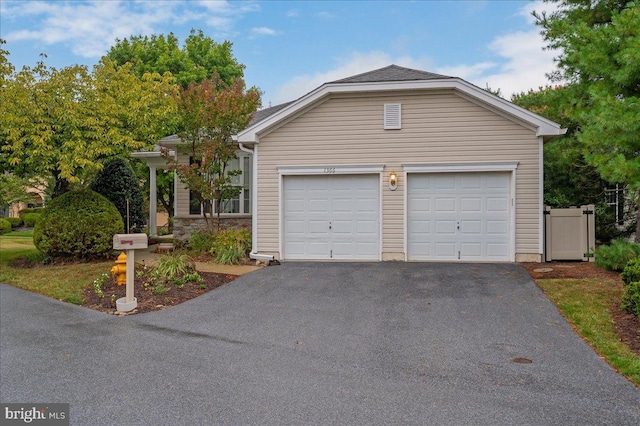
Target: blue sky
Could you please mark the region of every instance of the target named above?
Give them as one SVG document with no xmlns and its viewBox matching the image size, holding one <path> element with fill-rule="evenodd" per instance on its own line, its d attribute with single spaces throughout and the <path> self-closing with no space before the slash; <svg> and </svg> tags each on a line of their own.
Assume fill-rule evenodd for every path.
<svg viewBox="0 0 640 426">
<path fill-rule="evenodd" d="M 463 78 L 481 87 L 500 88 L 505 97 L 547 84 L 546 73 L 554 69 L 553 59 L 557 52 L 543 51 L 544 43 L 530 14 L 532 10 L 549 10 L 551 6 L 535 1 L 338 1 L 115 1 L 12 1 L 0 0 L 0 38 L 5 39 L 10 61 L 18 68 L 37 63 L 40 53 L 47 54 L 46 64 L 57 67 L 79 64 L 94 65 L 116 40 L 135 35 L 166 34 L 172 31 L 182 42 L 192 28 L 201 30 L 216 41 L 231 40 L 236 59 L 246 65 L 245 80 L 249 86 L 256 86 L 263 90 L 263 106 L 293 100 L 324 83 L 395 63 L 399 65 Z"/>
</svg>

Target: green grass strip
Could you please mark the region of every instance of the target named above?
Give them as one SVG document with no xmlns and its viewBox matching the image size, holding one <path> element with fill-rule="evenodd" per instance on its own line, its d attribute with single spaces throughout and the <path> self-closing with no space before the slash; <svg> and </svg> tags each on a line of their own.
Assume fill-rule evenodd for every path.
<svg viewBox="0 0 640 426">
<path fill-rule="evenodd" d="M 618 371 L 640 387 L 640 357 L 636 355 L 625 345 L 620 341 L 615 331 L 613 320 L 610 313 L 610 307 L 615 303 L 619 303 L 622 292 L 622 283 L 618 280 L 598 278 L 591 279 L 553 279 L 537 280 L 538 284 L 585 340 Z"/>
</svg>

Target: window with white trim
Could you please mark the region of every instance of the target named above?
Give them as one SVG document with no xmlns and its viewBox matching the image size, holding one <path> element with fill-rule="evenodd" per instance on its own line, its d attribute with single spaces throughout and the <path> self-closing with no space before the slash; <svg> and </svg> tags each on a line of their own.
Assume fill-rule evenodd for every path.
<svg viewBox="0 0 640 426">
<path fill-rule="evenodd" d="M 222 204 L 221 214 L 251 214 L 251 182 L 252 160 L 250 155 L 246 153 L 240 153 L 237 158 L 230 161 L 227 165 L 227 170 L 240 170 L 241 174 L 232 177 L 232 184 L 237 185 L 242 187 L 240 194 L 231 199 L 224 200 Z M 213 207 L 213 213 L 217 213 L 217 207 L 214 200 L 201 206 L 193 191 L 190 191 L 189 198 L 189 213 L 201 215 L 203 207 L 206 213 L 210 212 Z"/>
</svg>

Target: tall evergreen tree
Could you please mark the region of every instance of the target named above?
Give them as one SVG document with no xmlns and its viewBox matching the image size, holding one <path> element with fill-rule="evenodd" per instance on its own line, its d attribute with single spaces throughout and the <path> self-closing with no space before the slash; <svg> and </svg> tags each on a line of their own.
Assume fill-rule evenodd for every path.
<svg viewBox="0 0 640 426">
<path fill-rule="evenodd" d="M 640 207 L 640 1 L 636 0 L 554 0 L 560 8 L 549 14 L 534 14 L 549 48 L 559 49 L 558 70 L 551 76 L 555 79 L 567 81 L 572 86 L 573 96 L 567 104 L 567 113 L 581 125 L 576 135 L 582 145 L 585 158 L 603 178 L 612 183 L 621 183 L 627 185 Z M 640 243 L 640 221 L 638 219 L 636 238 Z"/>
<path fill-rule="evenodd" d="M 128 162 L 120 158 L 109 160 L 97 175 L 91 184 L 90 188 L 94 191 L 104 196 L 114 204 L 122 217 L 126 232 L 127 224 L 132 232 L 140 232 L 146 223 L 145 206 L 140 184 Z"/>
</svg>

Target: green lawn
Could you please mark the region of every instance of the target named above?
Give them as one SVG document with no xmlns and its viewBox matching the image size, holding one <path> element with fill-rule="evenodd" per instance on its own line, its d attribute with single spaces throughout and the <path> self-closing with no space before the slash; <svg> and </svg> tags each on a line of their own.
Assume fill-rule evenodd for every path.
<svg viewBox="0 0 640 426">
<path fill-rule="evenodd" d="M 103 273 L 108 273 L 114 262 L 86 263 L 56 266 L 37 266 L 29 268 L 15 268 L 10 265 L 14 260 L 29 257 L 38 258 L 38 252 L 32 241 L 32 231 L 22 231 L 5 234 L 0 237 L 0 282 L 55 298 L 59 300 L 76 304 L 82 304 L 82 291 Z"/>
<path fill-rule="evenodd" d="M 598 278 L 590 279 L 551 279 L 537 280 L 538 284 L 585 340 L 618 371 L 640 387 L 640 357 L 631 352 L 617 337 L 609 310 L 612 303 L 619 303 L 622 291 L 622 283 L 618 280 Z"/>
</svg>

